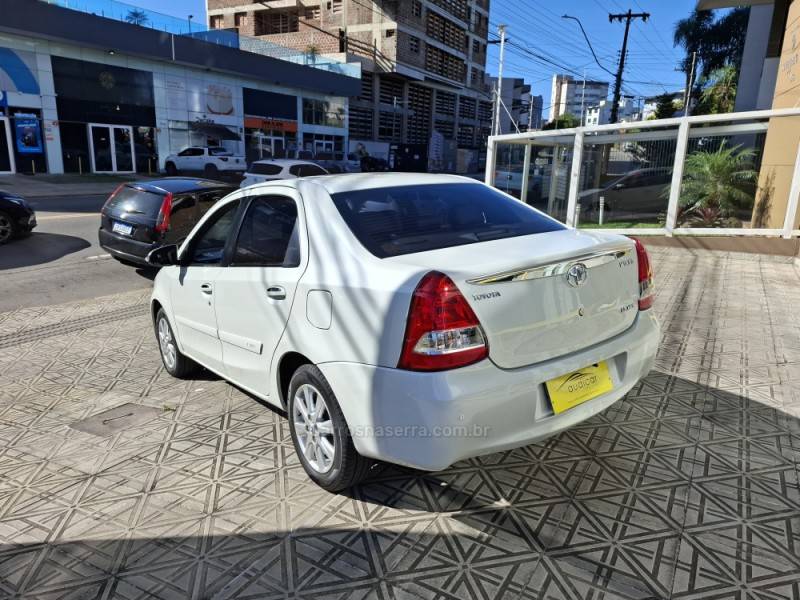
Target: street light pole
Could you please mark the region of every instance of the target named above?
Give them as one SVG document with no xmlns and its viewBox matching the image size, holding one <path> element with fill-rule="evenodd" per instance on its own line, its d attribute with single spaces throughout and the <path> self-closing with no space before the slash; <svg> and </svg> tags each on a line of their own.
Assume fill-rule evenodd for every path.
<svg viewBox="0 0 800 600">
<path fill-rule="evenodd" d="M 501 24 L 498 28 L 500 39 L 499 64 L 498 67 L 498 80 L 496 88 L 495 109 L 495 120 L 492 129 L 493 135 L 499 135 L 501 131 L 500 122 L 501 95 L 502 89 L 505 36 L 506 26 Z"/>
</svg>

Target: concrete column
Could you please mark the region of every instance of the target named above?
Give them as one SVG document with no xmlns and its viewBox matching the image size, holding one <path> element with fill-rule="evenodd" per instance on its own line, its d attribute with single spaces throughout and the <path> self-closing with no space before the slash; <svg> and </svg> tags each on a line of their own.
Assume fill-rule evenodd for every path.
<svg viewBox="0 0 800 600">
<path fill-rule="evenodd" d="M 58 126 L 58 117 L 51 60 L 49 55 L 37 52 L 36 56 L 38 76 L 42 103 L 42 133 L 45 149 L 47 168 L 48 172 L 54 174 L 64 174 L 63 158 L 61 146 L 60 130 Z"/>
</svg>

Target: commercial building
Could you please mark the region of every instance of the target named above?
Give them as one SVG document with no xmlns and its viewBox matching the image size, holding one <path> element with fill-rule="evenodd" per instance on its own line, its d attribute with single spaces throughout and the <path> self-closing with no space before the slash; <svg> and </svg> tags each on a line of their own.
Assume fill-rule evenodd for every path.
<svg viewBox="0 0 800 600">
<path fill-rule="evenodd" d="M 591 106 L 596 106 L 608 97 L 609 82 L 580 79 L 576 79 L 569 75 L 561 74 L 555 74 L 552 80 L 549 117 L 550 122 L 567 113 L 582 120 L 586 109 Z"/>
<path fill-rule="evenodd" d="M 256 3 L 239 0 L 207 0 L 208 25 L 215 30 L 230 31 L 301 51 L 312 61 L 333 56 L 347 62 L 358 60 L 362 66 L 361 88 L 350 101 L 348 130 L 351 150 L 366 150 L 375 155 L 388 155 L 390 144 L 413 144 L 435 148 L 436 157 L 429 157 L 432 167 L 456 168 L 471 160 L 469 151 L 457 156 L 455 148 L 474 152 L 485 146 L 485 139 L 490 132 L 492 115 L 492 96 L 485 79 L 489 8 L 489 0 L 305 0 L 301 3 L 282 0 L 266 0 Z"/>
<path fill-rule="evenodd" d="M 500 133 L 512 133 L 518 131 L 541 129 L 542 123 L 542 115 L 543 97 L 531 95 L 531 85 L 525 83 L 522 78 L 503 78 L 500 97 L 503 103 L 500 112 Z M 492 89 L 496 89 L 498 78 L 490 77 L 488 81 Z"/>
<path fill-rule="evenodd" d="M 182 35 L 65 8 L 35 0 L 0 0 L 0 149 L 0 172 L 90 172 L 103 173 L 150 172 L 162 168 L 166 156 L 189 145 L 222 145 L 251 159 L 267 153 L 276 154 L 308 147 L 344 151 L 347 138 L 347 98 L 360 92 L 360 78 L 286 61 L 218 43 L 207 35 Z M 329 107 L 335 115 L 315 109 L 319 106 Z"/>
</svg>

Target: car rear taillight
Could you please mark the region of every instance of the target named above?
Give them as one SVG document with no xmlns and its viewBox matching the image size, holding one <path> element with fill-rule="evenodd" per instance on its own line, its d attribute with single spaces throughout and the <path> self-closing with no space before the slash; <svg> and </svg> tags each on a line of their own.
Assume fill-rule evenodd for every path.
<svg viewBox="0 0 800 600">
<path fill-rule="evenodd" d="M 172 206 L 173 194 L 168 192 L 164 197 L 157 217 L 156 224 L 154 228 L 157 233 L 163 234 L 169 229 Z"/>
<path fill-rule="evenodd" d="M 411 299 L 402 351 L 397 368 L 419 371 L 437 371 L 461 367 L 480 361 L 488 356 L 488 344 L 479 320 L 453 281 L 446 275 L 434 271 L 426 274 L 416 288 Z"/>
<path fill-rule="evenodd" d="M 640 241 L 635 239 L 638 267 L 639 295 L 639 310 L 646 310 L 652 307 L 655 298 L 655 294 L 652 269 L 648 253 L 645 247 Z"/>
</svg>

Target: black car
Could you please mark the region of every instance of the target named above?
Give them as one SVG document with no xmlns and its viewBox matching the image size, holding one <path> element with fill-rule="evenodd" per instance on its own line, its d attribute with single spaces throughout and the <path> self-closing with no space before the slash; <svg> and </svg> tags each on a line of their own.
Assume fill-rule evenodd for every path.
<svg viewBox="0 0 800 600">
<path fill-rule="evenodd" d="M 152 249 L 168 243 L 178 243 L 184 239 L 199 220 L 217 201 L 237 188 L 231 185 L 197 178 L 176 177 L 144 182 L 133 182 L 120 185 L 107 200 L 101 212 L 101 225 L 99 231 L 99 245 L 120 262 L 146 265 L 146 256 Z"/>
<path fill-rule="evenodd" d="M 0 190 L 0 245 L 4 244 L 14 238 L 29 233 L 37 224 L 35 212 L 26 201 L 26 200 L 18 195 L 6 191 Z"/>
</svg>

